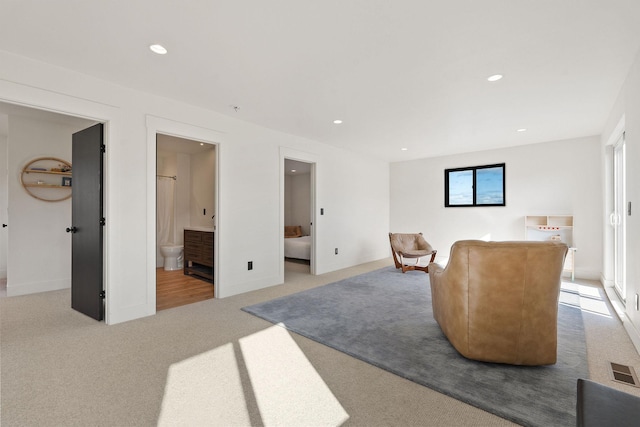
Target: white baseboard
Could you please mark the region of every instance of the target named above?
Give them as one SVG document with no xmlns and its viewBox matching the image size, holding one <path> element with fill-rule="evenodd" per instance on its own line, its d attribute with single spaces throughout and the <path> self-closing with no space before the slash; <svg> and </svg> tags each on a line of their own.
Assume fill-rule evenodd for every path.
<svg viewBox="0 0 640 427">
<path fill-rule="evenodd" d="M 134 306 L 126 307 L 122 309 L 117 312 L 113 312 L 109 311 L 106 316 L 105 321 L 106 325 L 113 325 L 149 316 L 155 314 L 155 307 L 151 307 L 146 304 L 141 304 Z M 109 310 L 109 306 L 107 304 L 107 310 Z"/>
<path fill-rule="evenodd" d="M 607 279 L 602 275 L 600 275 L 600 281 L 604 288 L 613 288 L 614 284 L 613 280 L 609 279 Z"/>
<path fill-rule="evenodd" d="M 252 291 L 279 285 L 284 282 L 284 278 L 278 275 L 276 276 L 264 277 L 249 281 L 234 284 L 233 287 L 219 287 L 219 291 L 216 298 L 225 298 L 244 293 Z"/>
<path fill-rule="evenodd" d="M 576 279 L 593 280 L 597 281 L 601 281 L 602 276 L 600 272 L 595 270 L 576 269 L 574 274 Z M 570 277 L 571 273 L 567 271 L 563 271 L 563 277 Z"/>
<path fill-rule="evenodd" d="M 623 323 L 624 326 L 637 352 L 640 354 L 640 331 L 634 326 L 632 322 L 628 320 L 628 317 Z"/>
<path fill-rule="evenodd" d="M 17 284 L 10 282 L 7 283 L 7 297 L 16 296 L 57 290 L 71 288 L 71 278 L 61 279 L 51 281 L 41 282 L 21 283 Z"/>
<path fill-rule="evenodd" d="M 627 315 L 625 306 L 614 289 L 612 285 L 606 285 L 603 280 L 603 284 L 607 297 L 611 303 L 618 317 L 621 321 L 637 352 L 640 354 L 640 332 L 631 321 Z"/>
</svg>

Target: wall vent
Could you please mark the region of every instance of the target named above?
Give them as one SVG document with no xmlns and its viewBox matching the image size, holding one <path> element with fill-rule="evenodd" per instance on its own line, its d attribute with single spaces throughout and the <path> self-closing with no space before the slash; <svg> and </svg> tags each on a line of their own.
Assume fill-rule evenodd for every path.
<svg viewBox="0 0 640 427">
<path fill-rule="evenodd" d="M 640 387 L 640 383 L 639 382 L 635 371 L 633 367 L 612 362 L 610 362 L 611 370 L 611 376 L 614 381 L 622 383 L 636 387 Z"/>
</svg>

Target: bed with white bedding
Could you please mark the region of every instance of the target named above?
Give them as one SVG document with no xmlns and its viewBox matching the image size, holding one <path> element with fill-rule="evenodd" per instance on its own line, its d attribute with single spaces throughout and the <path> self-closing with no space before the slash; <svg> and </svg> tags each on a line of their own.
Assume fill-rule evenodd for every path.
<svg viewBox="0 0 640 427">
<path fill-rule="evenodd" d="M 300 237 L 292 237 L 284 239 L 284 256 L 287 258 L 293 258 L 306 260 L 310 260 L 311 236 L 302 236 Z"/>
</svg>

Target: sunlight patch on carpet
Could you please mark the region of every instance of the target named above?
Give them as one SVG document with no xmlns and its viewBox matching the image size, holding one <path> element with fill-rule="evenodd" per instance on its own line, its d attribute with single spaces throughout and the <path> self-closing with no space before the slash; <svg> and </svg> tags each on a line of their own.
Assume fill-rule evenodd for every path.
<svg viewBox="0 0 640 427">
<path fill-rule="evenodd" d="M 561 284 L 560 302 L 568 305 L 572 305 L 578 307 L 584 312 L 595 314 L 606 317 L 611 317 L 612 313 L 605 301 L 604 291 L 597 287 L 593 286 L 589 286 L 563 280 Z"/>
<path fill-rule="evenodd" d="M 245 397 L 235 356 L 233 345 L 230 343 L 225 345 L 174 364 L 169 368 L 164 396 L 158 421 L 158 426 L 195 425 L 251 425 L 247 409 Z"/>
<path fill-rule="evenodd" d="M 350 417 L 286 329 L 280 326 L 273 326 L 225 345 L 173 364 L 168 370 L 164 396 L 158 421 L 158 426 L 195 425 L 221 425 L 304 426 L 320 425 L 338 427 Z"/>
<path fill-rule="evenodd" d="M 313 425 L 332 426 L 341 426 L 349 417 L 344 409 L 285 328 L 278 326 L 274 326 L 239 340 L 241 349 L 264 426 L 309 426 Z"/>
</svg>

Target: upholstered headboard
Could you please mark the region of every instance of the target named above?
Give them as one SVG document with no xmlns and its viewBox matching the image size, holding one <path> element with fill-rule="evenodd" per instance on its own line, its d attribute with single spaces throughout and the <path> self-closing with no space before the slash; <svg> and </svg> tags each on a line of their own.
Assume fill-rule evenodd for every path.
<svg viewBox="0 0 640 427">
<path fill-rule="evenodd" d="M 284 237 L 286 238 L 290 238 L 301 237 L 302 235 L 302 227 L 299 225 L 295 226 L 285 226 L 284 229 Z"/>
</svg>

